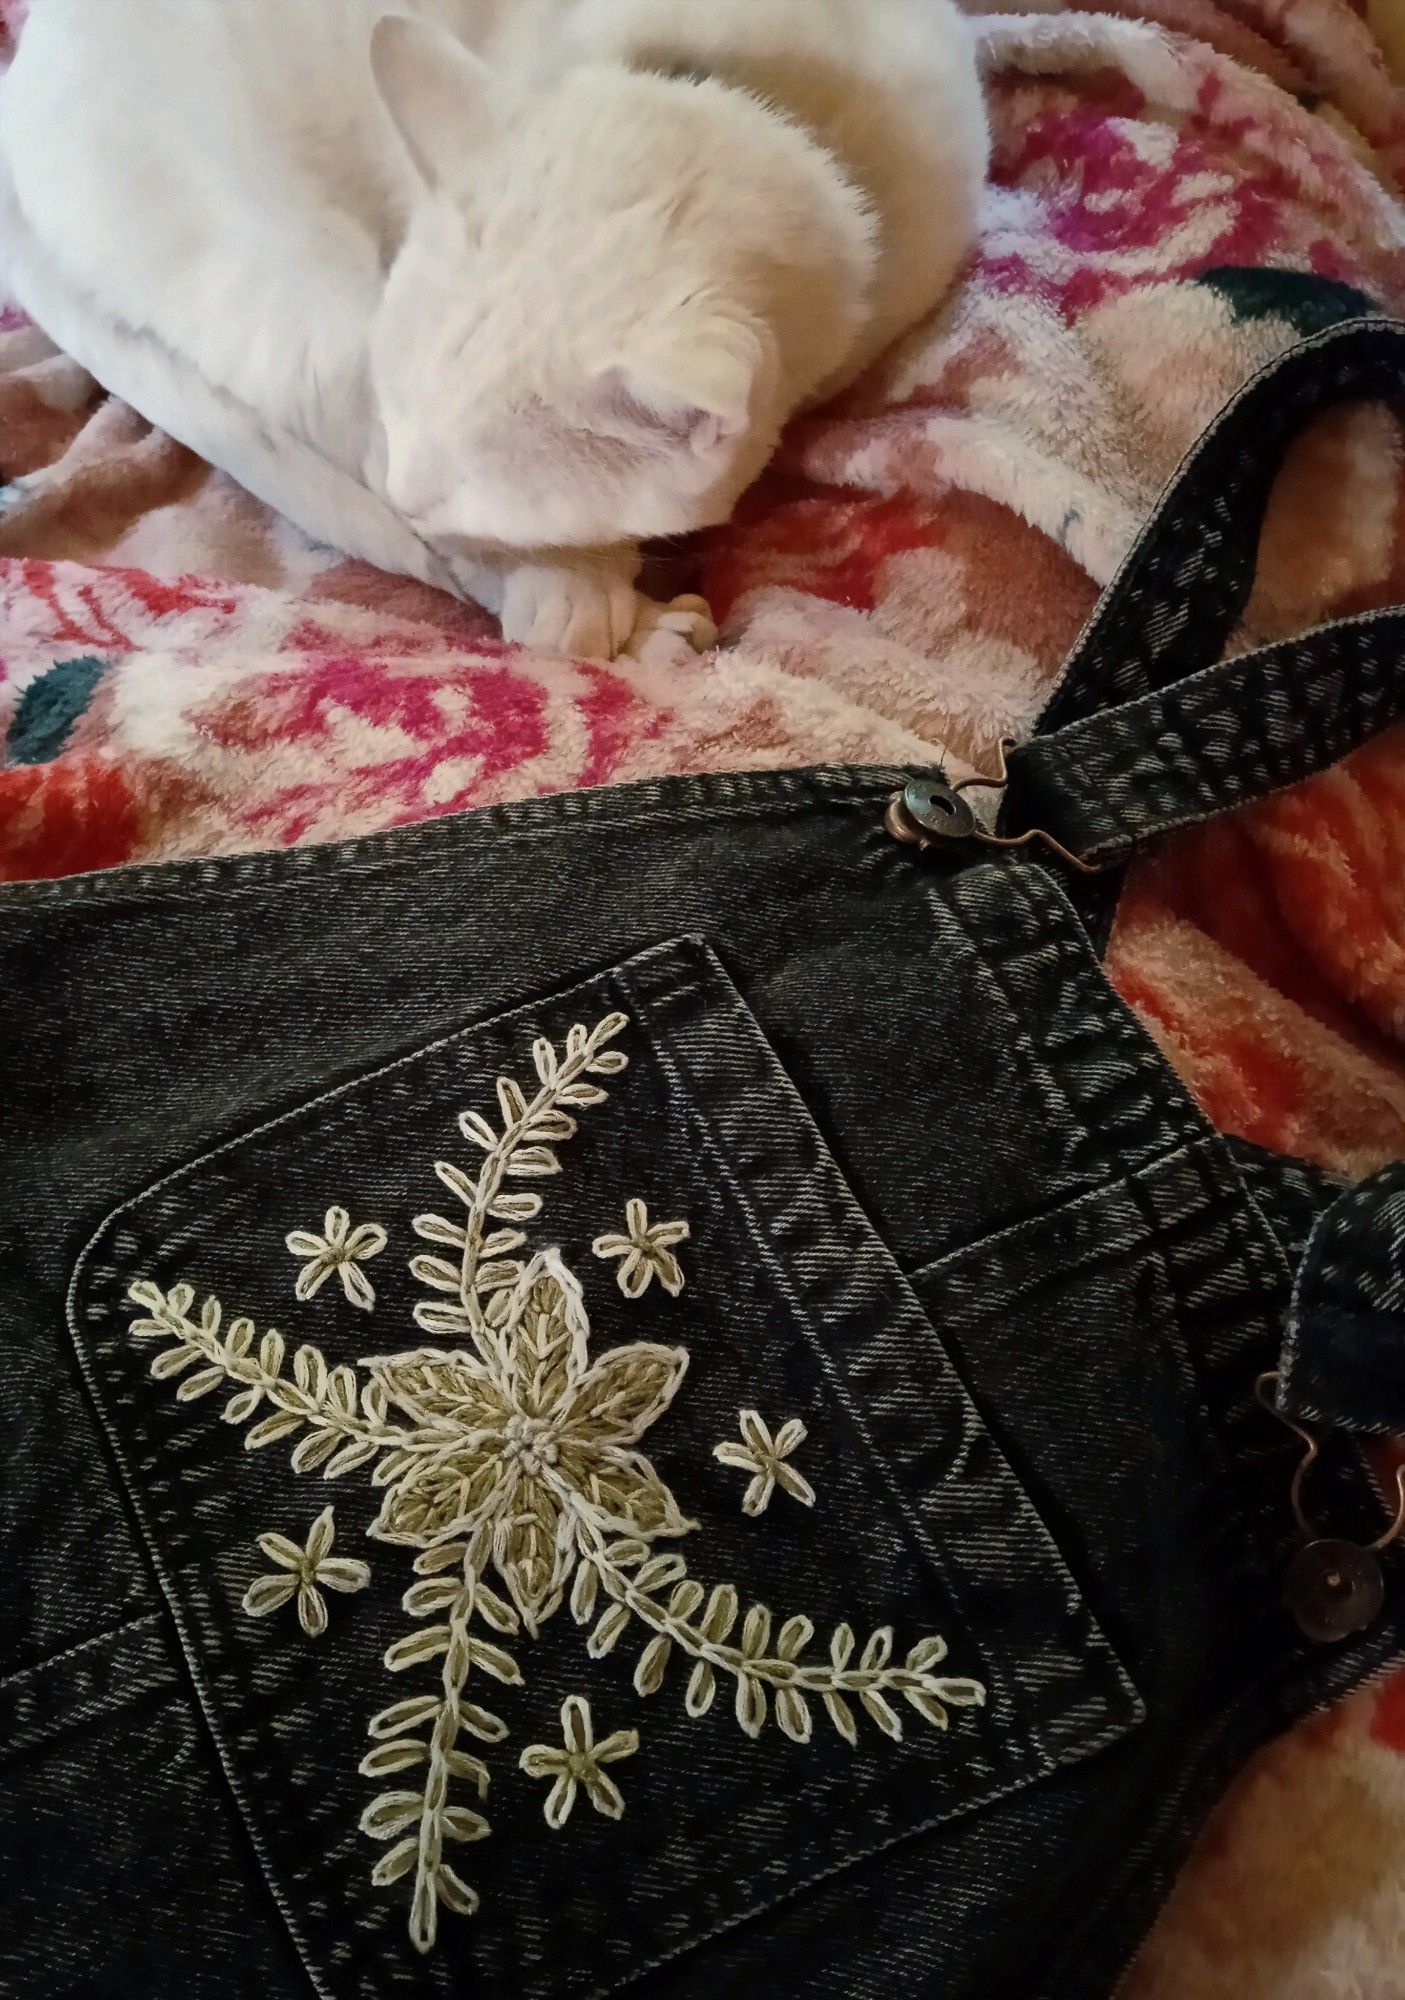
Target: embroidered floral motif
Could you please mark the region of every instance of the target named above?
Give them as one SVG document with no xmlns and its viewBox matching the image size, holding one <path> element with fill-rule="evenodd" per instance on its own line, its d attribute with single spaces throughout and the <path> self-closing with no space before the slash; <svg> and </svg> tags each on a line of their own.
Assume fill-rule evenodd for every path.
<svg viewBox="0 0 1405 2000">
<path fill-rule="evenodd" d="M 295 1282 L 295 1297 L 302 1302 L 313 1298 L 334 1272 L 339 1276 L 347 1301 L 369 1312 L 375 1304 L 375 1289 L 359 1265 L 384 1250 L 387 1242 L 386 1230 L 371 1222 L 352 1228 L 348 1212 L 337 1205 L 326 1209 L 323 1236 L 305 1230 L 293 1230 L 285 1237 L 286 1248 L 297 1257 L 308 1259 Z"/>
<path fill-rule="evenodd" d="M 393 1410 L 407 1419 L 414 1443 L 380 1462 L 375 1477 L 388 1488 L 372 1534 L 421 1549 L 487 1529 L 493 1565 L 531 1635 L 558 1606 L 578 1552 L 577 1515 L 605 1518 L 643 1538 L 681 1534 L 692 1526 L 645 1456 L 631 1448 L 671 1404 L 688 1365 L 685 1352 L 644 1342 L 616 1347 L 590 1362 L 588 1323 L 579 1287 L 555 1251 L 545 1251 L 521 1272 L 494 1327 L 478 1330 L 477 1353 L 424 1350 L 365 1363 Z"/>
<path fill-rule="evenodd" d="M 329 1620 L 323 1590 L 351 1594 L 366 1588 L 372 1575 L 368 1564 L 358 1559 L 334 1557 L 330 1553 L 335 1540 L 333 1509 L 330 1505 L 316 1517 L 304 1547 L 276 1531 L 259 1534 L 258 1544 L 265 1556 L 279 1567 L 276 1573 L 259 1576 L 249 1586 L 242 1601 L 244 1610 L 253 1617 L 267 1616 L 296 1596 L 298 1615 L 303 1631 L 311 1638 L 322 1636 Z"/>
<path fill-rule="evenodd" d="M 741 1502 L 744 1513 L 755 1518 L 765 1511 L 777 1486 L 806 1507 L 813 1507 L 817 1498 L 812 1484 L 792 1465 L 787 1462 L 808 1434 L 805 1425 L 794 1417 L 784 1422 L 773 1439 L 769 1426 L 755 1409 L 744 1409 L 738 1413 L 743 1442 L 723 1441 L 714 1446 L 713 1455 L 720 1463 L 753 1474 Z"/>
<path fill-rule="evenodd" d="M 633 1755 L 640 1744 L 637 1730 L 619 1730 L 595 1744 L 589 1702 L 574 1694 L 562 1704 L 561 1715 L 564 1748 L 537 1743 L 522 1750 L 518 1765 L 529 1777 L 555 1780 L 543 1808 L 547 1825 L 559 1831 L 568 1820 L 580 1788 L 598 1813 L 617 1821 L 624 1813 L 625 1801 L 615 1781 L 600 1767 Z"/>
<path fill-rule="evenodd" d="M 684 1274 L 671 1246 L 689 1239 L 689 1225 L 681 1220 L 650 1226 L 645 1202 L 633 1197 L 626 1204 L 626 1231 L 625 1235 L 604 1234 L 593 1240 L 593 1253 L 603 1260 L 619 1259 L 616 1277 L 620 1290 L 630 1299 L 641 1298 L 656 1275 L 664 1290 L 675 1297 L 683 1290 Z"/>
<path fill-rule="evenodd" d="M 497 1080 L 501 1130 L 476 1111 L 461 1114 L 460 1131 L 485 1153 L 476 1177 L 441 1159 L 434 1171 L 462 1208 L 461 1219 L 418 1215 L 413 1228 L 435 1251 L 414 1257 L 410 1269 L 436 1295 L 414 1309 L 422 1331 L 468 1344 L 371 1357 L 360 1364 L 368 1380 L 304 1344 L 289 1357 L 281 1334 L 224 1315 L 213 1297 L 195 1313 L 192 1287 L 135 1281 L 133 1337 L 163 1343 L 151 1366 L 187 1402 L 233 1384 L 223 1419 L 250 1425 L 247 1448 L 293 1439 L 292 1467 L 334 1478 L 367 1467 L 384 1496 L 372 1533 L 418 1550 L 403 1608 L 416 1627 L 389 1647 L 384 1662 L 392 1674 L 436 1664 L 438 1688 L 397 1701 L 372 1718 L 362 1772 L 375 1779 L 405 1774 L 362 1814 L 363 1832 L 387 1845 L 371 1876 L 379 1886 L 411 1880 L 410 1938 L 424 1952 L 435 1943 L 440 1906 L 468 1915 L 478 1897 L 445 1857 L 446 1846 L 481 1840 L 488 1822 L 450 1795 L 456 1780 L 485 1795 L 489 1768 L 462 1740 L 494 1745 L 508 1734 L 504 1720 L 468 1694 L 473 1675 L 516 1686 L 523 1676 L 502 1640 L 537 1632 L 567 1591 L 590 1658 L 604 1658 L 634 1624 L 645 1634 L 633 1684 L 646 1697 L 662 1689 L 674 1653 L 691 1662 L 684 1706 L 696 1718 L 711 1708 L 720 1679 L 732 1681 L 737 1722 L 754 1739 L 770 1717 L 797 1743 L 811 1739 L 814 1702 L 848 1744 L 857 1744 L 857 1709 L 895 1742 L 903 1733 L 897 1698 L 933 1727 L 947 1727 L 949 1707 L 983 1703 L 980 1683 L 937 1673 L 946 1645 L 933 1634 L 895 1661 L 892 1628 L 877 1629 L 861 1648 L 847 1622 L 833 1628 L 827 1660 L 802 1658 L 815 1633 L 809 1617 L 787 1617 L 772 1639 L 773 1613 L 760 1602 L 744 1611 L 732 1584 L 705 1589 L 676 1550 L 656 1546 L 694 1528 L 636 1444 L 672 1405 L 688 1367 L 685 1350 L 633 1342 L 590 1357 L 590 1328 L 579 1285 L 556 1250 L 516 1258 L 542 1199 L 510 1183 L 560 1171 L 554 1145 L 575 1135 L 574 1111 L 605 1100 L 598 1078 L 619 1075 L 628 1058 L 607 1046 L 627 1024 L 613 1013 L 593 1030 L 572 1026 L 562 1054 L 540 1039 L 532 1051 L 539 1087 L 531 1098 L 509 1077 Z M 584 1702 L 562 1720 L 565 1748 L 529 1747 L 538 1775 L 545 1755 L 585 1760 L 553 1768 L 559 1824 L 569 1808 L 567 1776 L 598 1803 L 615 1789 L 595 1767 L 618 1736 L 595 1748 Z M 770 1456 L 744 1468 L 803 1499 L 813 1491 L 785 1460 L 805 1434 L 794 1418 L 774 1440 L 752 1411 Z M 631 1255 L 659 1241 L 640 1204 Z"/>
</svg>

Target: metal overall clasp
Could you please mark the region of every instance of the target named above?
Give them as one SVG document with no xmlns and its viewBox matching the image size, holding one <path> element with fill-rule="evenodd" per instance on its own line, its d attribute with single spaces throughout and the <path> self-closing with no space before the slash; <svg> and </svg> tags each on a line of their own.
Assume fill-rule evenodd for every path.
<svg viewBox="0 0 1405 2000">
<path fill-rule="evenodd" d="M 1302 1541 L 1283 1573 L 1286 1607 L 1306 1637 L 1318 1643 L 1337 1643 L 1369 1627 L 1381 1613 L 1385 1596 L 1384 1570 L 1379 1559 L 1381 1552 L 1405 1534 L 1405 1462 L 1395 1469 L 1396 1502 L 1393 1520 L 1375 1540 L 1365 1544 L 1323 1534 L 1306 1510 L 1303 1496 L 1308 1475 L 1322 1453 L 1318 1435 L 1277 1407 L 1273 1399 L 1278 1379 L 1277 1370 L 1259 1375 L 1254 1392 L 1264 1409 L 1299 1438 L 1305 1449 L 1292 1478 L 1289 1500 Z"/>
<path fill-rule="evenodd" d="M 924 850 L 973 842 L 992 848 L 1013 849 L 1040 842 L 1073 869 L 1089 875 L 1099 872 L 1099 864 L 1088 862 L 1070 851 L 1046 830 L 1035 828 L 1017 836 L 1001 836 L 989 830 L 977 817 L 964 794 L 977 789 L 1003 790 L 1008 782 L 1006 756 L 1015 745 L 1014 738 L 1002 738 L 997 747 L 997 771 L 994 777 L 975 776 L 952 784 L 940 777 L 912 779 L 889 800 L 884 824 L 891 837 Z"/>
</svg>

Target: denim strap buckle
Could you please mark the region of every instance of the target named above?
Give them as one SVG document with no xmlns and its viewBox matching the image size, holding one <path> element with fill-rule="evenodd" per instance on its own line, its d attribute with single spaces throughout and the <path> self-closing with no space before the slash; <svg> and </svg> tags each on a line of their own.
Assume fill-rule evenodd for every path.
<svg viewBox="0 0 1405 2000">
<path fill-rule="evenodd" d="M 1008 782 L 1006 755 L 1016 747 L 1014 738 L 1002 738 L 997 745 L 997 771 L 991 778 L 978 775 L 951 784 L 944 777 L 913 779 L 890 799 L 885 818 L 885 828 L 896 840 L 925 849 L 975 842 L 990 848 L 1015 849 L 1042 842 L 1061 862 L 1088 876 L 1100 872 L 1102 865 L 1075 854 L 1046 829 L 1035 827 L 1016 835 L 1001 835 L 983 823 L 963 794 L 977 789 L 1004 792 Z"/>
<path fill-rule="evenodd" d="M 1290 1502 L 1301 1541 L 1285 1568 L 1283 1578 L 1284 1602 L 1304 1636 L 1317 1643 L 1337 1643 L 1371 1626 L 1385 1604 L 1385 1573 L 1379 1556 L 1405 1533 L 1405 1460 L 1397 1465 L 1395 1474 L 1396 1502 L 1393 1518 L 1379 1535 L 1365 1543 L 1323 1533 L 1305 1508 L 1304 1491 L 1310 1471 L 1322 1455 L 1317 1433 L 1284 1412 L 1278 1402 L 1279 1372 L 1267 1371 L 1256 1381 L 1256 1395 L 1261 1404 L 1300 1439 L 1305 1448 L 1291 1481 Z"/>
</svg>

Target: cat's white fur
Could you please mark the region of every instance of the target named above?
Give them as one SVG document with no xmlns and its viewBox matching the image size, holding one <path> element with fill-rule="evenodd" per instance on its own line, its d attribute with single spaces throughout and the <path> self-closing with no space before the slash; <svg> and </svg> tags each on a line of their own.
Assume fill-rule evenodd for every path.
<svg viewBox="0 0 1405 2000">
<path fill-rule="evenodd" d="M 352 553 L 482 598 L 514 639 L 592 655 L 708 641 L 712 627 L 696 599 L 668 612 L 636 595 L 637 541 L 722 521 L 796 409 L 836 391 L 943 296 L 968 251 L 989 144 L 969 28 L 949 0 L 389 0 L 293 0 L 32 0 L 18 55 L 0 90 L 0 269 L 6 289 L 98 380 L 314 534 Z"/>
</svg>

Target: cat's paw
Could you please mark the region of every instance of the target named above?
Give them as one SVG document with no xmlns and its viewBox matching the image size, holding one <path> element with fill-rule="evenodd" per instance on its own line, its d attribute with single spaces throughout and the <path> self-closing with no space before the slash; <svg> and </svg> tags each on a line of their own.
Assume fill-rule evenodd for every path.
<svg viewBox="0 0 1405 2000">
<path fill-rule="evenodd" d="M 602 660 L 613 659 L 622 650 L 637 622 L 638 597 L 631 582 L 605 568 L 573 568 L 544 564 L 522 564 L 512 570 L 504 584 L 501 620 L 503 639 L 543 653 Z"/>
<path fill-rule="evenodd" d="M 623 654 L 650 665 L 679 664 L 716 644 L 717 632 L 707 605 L 699 596 L 682 596 L 662 604 L 639 594 L 622 569 L 582 561 L 578 563 L 523 563 L 512 569 L 504 581 L 501 616 L 503 638 L 538 652 L 607 661 Z"/>
<path fill-rule="evenodd" d="M 624 649 L 629 656 L 647 664 L 664 665 L 680 664 L 714 646 L 718 635 L 708 604 L 700 597 L 686 594 L 664 604 L 639 596 L 634 625 Z"/>
</svg>

